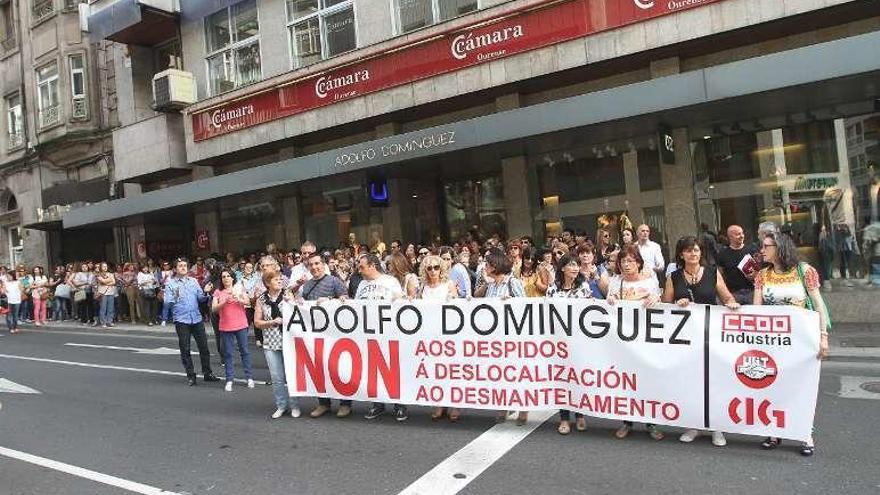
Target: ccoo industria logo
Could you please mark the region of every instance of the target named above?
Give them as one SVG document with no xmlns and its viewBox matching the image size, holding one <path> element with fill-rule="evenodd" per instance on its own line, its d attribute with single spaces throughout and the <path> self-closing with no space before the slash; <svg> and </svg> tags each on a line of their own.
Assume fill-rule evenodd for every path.
<svg viewBox="0 0 880 495">
<path fill-rule="evenodd" d="M 211 124 L 216 128 L 220 128 L 223 124 L 237 119 L 254 114 L 255 110 L 252 104 L 242 105 L 242 106 L 230 109 L 217 109 L 211 113 Z"/>
<path fill-rule="evenodd" d="M 470 52 L 500 44 L 512 39 L 516 39 L 525 35 L 524 27 L 520 24 L 501 28 L 482 34 L 476 34 L 472 32 L 465 33 L 455 37 L 452 41 L 451 50 L 453 57 L 459 60 L 463 60 L 467 58 Z"/>
</svg>

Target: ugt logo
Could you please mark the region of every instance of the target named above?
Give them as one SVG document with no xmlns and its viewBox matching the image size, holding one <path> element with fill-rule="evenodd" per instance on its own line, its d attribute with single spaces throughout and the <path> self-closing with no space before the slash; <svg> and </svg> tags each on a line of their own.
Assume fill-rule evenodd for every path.
<svg viewBox="0 0 880 495">
<path fill-rule="evenodd" d="M 777 428 L 785 428 L 785 412 L 781 410 L 770 410 L 772 403 L 768 400 L 763 400 L 756 406 L 755 399 L 748 397 L 744 402 L 739 398 L 733 398 L 730 402 L 728 408 L 729 418 L 736 424 L 744 423 L 745 425 L 752 426 L 756 424 L 756 419 L 765 426 L 770 426 L 772 422 Z M 745 417 L 740 415 L 741 409 Z"/>
<path fill-rule="evenodd" d="M 759 350 L 749 350 L 739 356 L 734 367 L 736 375 L 740 382 L 750 388 L 757 389 L 762 389 L 768 387 L 774 383 L 778 375 L 778 366 L 772 357 L 768 354 Z"/>
</svg>

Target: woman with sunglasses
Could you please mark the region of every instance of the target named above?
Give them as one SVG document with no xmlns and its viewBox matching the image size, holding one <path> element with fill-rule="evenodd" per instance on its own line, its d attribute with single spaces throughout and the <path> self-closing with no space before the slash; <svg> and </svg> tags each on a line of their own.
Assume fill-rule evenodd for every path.
<svg viewBox="0 0 880 495">
<path fill-rule="evenodd" d="M 554 282 L 546 293 L 546 298 L 590 298 L 594 297 L 592 289 L 585 276 L 581 271 L 581 265 L 575 255 L 565 254 L 559 260 Z M 570 421 L 571 412 L 566 410 L 559 410 L 560 422 L 556 431 L 562 435 L 567 435 L 571 432 Z M 575 413 L 577 431 L 586 431 L 586 422 L 584 416 L 580 413 Z"/>
<path fill-rule="evenodd" d="M 234 379 L 234 364 L 233 349 L 238 349 L 247 382 L 247 388 L 254 388 L 251 358 L 248 348 L 248 340 L 249 323 L 245 310 L 245 304 L 250 302 L 250 298 L 245 292 L 241 284 L 235 282 L 234 273 L 229 269 L 222 269 L 220 275 L 221 287 L 214 292 L 212 301 L 211 310 L 219 315 L 219 323 L 218 328 L 223 340 L 222 347 L 226 380 L 225 391 L 231 393 Z"/>
<path fill-rule="evenodd" d="M 510 258 L 512 266 L 512 272 L 515 277 L 519 278 L 523 262 L 522 249 L 522 243 L 517 239 L 509 242 L 507 248 L 508 257 Z"/>
<path fill-rule="evenodd" d="M 457 286 L 449 278 L 449 266 L 438 255 L 428 255 L 423 260 L 420 266 L 419 283 L 417 294 L 418 299 L 441 301 L 447 301 L 456 298 L 458 294 Z M 433 412 L 431 416 L 432 421 L 439 421 L 446 413 L 446 408 L 438 407 Z M 460 417 L 460 411 L 456 409 L 449 409 L 449 422 L 457 422 Z"/>
<path fill-rule="evenodd" d="M 523 251 L 522 264 L 519 279 L 523 284 L 526 297 L 543 297 L 544 293 L 540 292 L 537 285 L 539 279 L 539 275 L 537 270 L 538 262 L 536 258 L 534 249 L 526 247 Z"/>
<path fill-rule="evenodd" d="M 696 237 L 692 236 L 680 238 L 676 245 L 675 260 L 677 268 L 666 281 L 662 301 L 666 303 L 674 303 L 679 306 L 686 307 L 692 303 L 714 305 L 719 299 L 730 309 L 738 309 L 739 305 L 727 288 L 722 275 L 714 265 L 707 265 L 702 249 Z M 688 429 L 678 439 L 684 443 L 692 442 L 703 433 L 696 429 Z M 722 431 L 712 431 L 712 444 L 720 447 L 726 445 L 726 440 Z"/>
<path fill-rule="evenodd" d="M 619 251 L 619 246 L 612 241 L 610 231 L 606 228 L 602 228 L 597 231 L 597 238 L 595 248 L 595 263 L 597 266 L 602 265 L 607 269 L 607 265 L 609 258 L 612 254 L 616 255 L 617 251 Z"/>
<path fill-rule="evenodd" d="M 660 301 L 660 290 L 659 283 L 653 271 L 645 272 L 643 259 L 636 245 L 630 244 L 622 247 L 617 259 L 616 266 L 617 273 L 609 281 L 607 299 L 608 304 L 614 306 L 618 300 L 633 301 L 641 301 L 646 308 L 652 306 Z M 624 439 L 629 435 L 633 427 L 633 423 L 625 420 L 623 424 L 615 433 L 615 438 Z M 651 438 L 658 441 L 664 439 L 664 434 L 653 424 L 648 423 L 646 427 Z"/>
<path fill-rule="evenodd" d="M 755 278 L 754 305 L 785 305 L 808 309 L 818 312 L 820 323 L 820 348 L 817 358 L 821 360 L 827 358 L 828 348 L 828 312 L 820 292 L 820 279 L 817 271 L 811 265 L 799 261 L 796 246 L 789 235 L 781 232 L 771 232 L 763 237 L 761 251 L 766 267 L 759 271 Z M 804 456 L 812 456 L 816 450 L 812 437 L 801 444 L 800 453 Z M 774 449 L 781 444 L 781 438 L 769 437 L 762 444 L 763 449 Z"/>
</svg>

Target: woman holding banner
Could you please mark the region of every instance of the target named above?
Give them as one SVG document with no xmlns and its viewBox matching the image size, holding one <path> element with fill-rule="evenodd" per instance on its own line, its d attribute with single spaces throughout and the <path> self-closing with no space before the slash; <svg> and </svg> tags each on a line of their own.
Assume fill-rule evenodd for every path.
<svg viewBox="0 0 880 495">
<path fill-rule="evenodd" d="M 526 297 L 522 282 L 512 275 L 512 265 L 510 260 L 504 252 L 497 248 L 491 248 L 487 253 L 481 279 L 481 285 L 477 287 L 474 293 L 475 297 L 506 299 L 513 297 Z M 517 425 L 523 425 L 527 422 L 528 415 L 527 411 L 521 411 L 517 418 Z M 507 411 L 501 411 L 495 420 L 500 423 L 506 421 Z"/>
<path fill-rule="evenodd" d="M 608 303 L 613 306 L 618 300 L 633 301 L 641 301 L 646 308 L 652 306 L 660 301 L 660 288 L 655 273 L 643 271 L 644 265 L 643 259 L 636 244 L 623 245 L 619 253 L 615 264 L 616 274 L 609 280 L 607 299 Z M 634 423 L 625 420 L 623 425 L 615 433 L 616 438 L 623 439 L 629 435 Z M 646 425 L 649 435 L 655 440 L 662 440 L 665 436 L 655 425 L 650 423 Z"/>
<path fill-rule="evenodd" d="M 258 297 L 255 308 L 254 325 L 263 331 L 263 350 L 270 373 L 276 407 L 276 411 L 270 416 L 274 419 L 279 419 L 288 409 L 292 417 L 296 418 L 300 417 L 301 413 L 297 400 L 289 396 L 286 384 L 282 346 L 283 341 L 282 332 L 282 315 L 280 307 L 284 298 L 282 287 L 284 284 L 280 270 L 267 270 L 262 277 L 262 281 L 267 290 Z"/>
<path fill-rule="evenodd" d="M 755 282 L 754 305 L 790 305 L 819 312 L 820 326 L 820 348 L 817 359 L 827 358 L 828 346 L 828 333 L 829 319 L 824 300 L 819 292 L 820 280 L 817 271 L 808 264 L 799 261 L 795 244 L 789 235 L 781 232 L 771 232 L 763 237 L 761 251 L 765 263 L 770 264 L 756 275 Z M 815 447 L 812 437 L 799 448 L 802 456 L 814 455 Z M 774 449 L 782 443 L 780 438 L 769 437 L 761 444 L 764 449 Z"/>
<path fill-rule="evenodd" d="M 546 294 L 546 298 L 590 298 L 595 297 L 593 290 L 585 275 L 581 271 L 581 266 L 577 257 L 571 254 L 565 254 L 559 259 L 554 283 L 550 287 Z M 567 435 L 571 432 L 570 421 L 571 412 L 567 410 L 559 410 L 560 422 L 556 431 L 562 435 Z M 575 413 L 577 431 L 586 431 L 586 422 L 584 416 L 580 413 Z M 578 251 L 586 245 L 582 244 Z"/>
<path fill-rule="evenodd" d="M 447 301 L 457 297 L 458 291 L 456 284 L 449 280 L 449 264 L 445 262 L 437 255 L 427 255 L 419 266 L 419 283 L 416 296 L 419 299 L 442 301 Z M 446 408 L 436 407 L 431 416 L 432 421 L 439 421 L 446 413 Z M 460 417 L 460 409 L 451 408 L 449 412 L 449 422 L 457 422 Z"/>
<path fill-rule="evenodd" d="M 740 306 L 727 288 L 722 275 L 715 266 L 707 266 L 699 241 L 693 236 L 687 236 L 682 238 L 677 242 L 675 255 L 676 270 L 667 278 L 662 300 L 667 303 L 674 303 L 681 307 L 685 307 L 692 303 L 714 305 L 719 300 L 730 309 L 738 309 Z M 702 432 L 696 429 L 689 429 L 680 436 L 679 441 L 686 443 L 693 442 Z M 712 431 L 712 444 L 720 447 L 726 445 L 726 440 L 722 431 Z"/>
</svg>

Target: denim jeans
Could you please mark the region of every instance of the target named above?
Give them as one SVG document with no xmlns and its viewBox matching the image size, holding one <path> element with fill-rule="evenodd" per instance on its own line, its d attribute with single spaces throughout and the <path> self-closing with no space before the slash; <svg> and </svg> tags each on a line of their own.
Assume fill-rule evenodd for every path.
<svg viewBox="0 0 880 495">
<path fill-rule="evenodd" d="M 270 373 L 275 401 L 276 409 L 291 409 L 298 406 L 297 399 L 289 396 L 286 383 L 286 378 L 284 368 L 283 354 L 281 350 L 275 351 L 264 348 L 264 353 Z"/>
<path fill-rule="evenodd" d="M 6 315 L 6 323 L 9 330 L 14 330 L 18 328 L 18 314 L 20 306 L 19 304 L 9 304 L 8 307 L 9 311 Z"/>
<path fill-rule="evenodd" d="M 33 312 L 32 305 L 30 299 L 23 299 L 21 304 L 18 307 L 18 312 L 17 319 L 26 322 L 33 317 L 32 310 Z"/>
<path fill-rule="evenodd" d="M 199 354 L 202 371 L 204 375 L 213 374 L 210 363 L 210 353 L 208 347 L 204 325 L 201 321 L 194 324 L 175 322 L 175 327 L 178 337 L 181 360 L 186 372 L 189 377 L 195 377 L 195 373 L 191 353 L 191 337 L 195 339 Z"/>
<path fill-rule="evenodd" d="M 56 296 L 53 301 L 52 306 L 52 319 L 58 321 L 65 320 L 69 317 L 68 312 L 69 299 Z"/>
<path fill-rule="evenodd" d="M 100 324 L 112 326 L 115 314 L 115 295 L 105 295 L 101 297 L 99 315 L 98 320 Z"/>
<path fill-rule="evenodd" d="M 219 332 L 224 340 L 223 355 L 225 366 L 226 381 L 232 381 L 234 378 L 234 360 L 233 351 L 237 346 L 246 378 L 253 379 L 251 358 L 248 346 L 248 328 L 244 328 L 233 332 Z"/>
<path fill-rule="evenodd" d="M 161 312 L 161 322 L 170 322 L 172 315 L 172 306 L 171 302 L 163 300 Z"/>
</svg>

